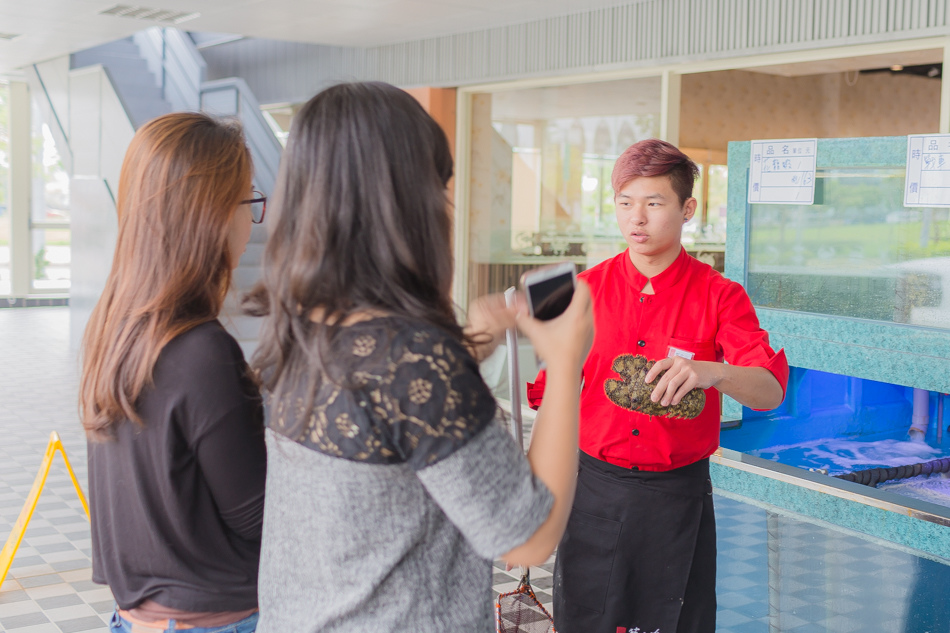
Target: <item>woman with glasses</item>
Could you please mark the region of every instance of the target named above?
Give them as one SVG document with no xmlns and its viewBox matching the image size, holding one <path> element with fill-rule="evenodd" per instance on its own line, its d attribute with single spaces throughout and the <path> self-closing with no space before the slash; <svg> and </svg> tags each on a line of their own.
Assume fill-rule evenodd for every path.
<svg viewBox="0 0 950 633">
<path fill-rule="evenodd" d="M 262 280 L 247 302 L 254 313 L 267 314 L 254 364 L 272 398 L 267 432 L 268 472 L 260 583 L 261 615 L 259 631 L 308 633 L 336 631 L 492 632 L 492 558 L 503 557 L 516 566 L 544 563 L 561 537 L 572 501 L 577 461 L 577 428 L 580 369 L 593 335 L 589 293 L 582 283 L 565 315 L 543 323 L 519 314 L 517 320 L 560 385 L 538 414 L 527 459 L 496 417 L 497 404 L 479 374 L 477 360 L 490 353 L 517 317 L 497 295 L 483 298 L 473 304 L 467 330 L 458 325 L 449 293 L 452 279 L 451 218 L 446 186 L 453 172 L 447 136 L 410 95 L 385 83 L 337 85 L 312 98 L 295 117 L 276 185 Z"/>
<path fill-rule="evenodd" d="M 191 633 L 252 633 L 257 623 L 257 584 L 266 464 L 262 406 L 258 389 L 235 339 L 216 320 L 254 223 L 263 221 L 264 196 L 251 190 L 252 162 L 240 127 L 196 113 L 175 113 L 156 118 L 138 130 L 127 151 L 121 171 L 117 202 L 119 229 L 113 264 L 103 293 L 92 314 L 83 339 L 80 409 L 87 436 L 94 581 L 109 585 L 117 604 L 110 630 L 145 633 L 186 629 Z"/>
</svg>

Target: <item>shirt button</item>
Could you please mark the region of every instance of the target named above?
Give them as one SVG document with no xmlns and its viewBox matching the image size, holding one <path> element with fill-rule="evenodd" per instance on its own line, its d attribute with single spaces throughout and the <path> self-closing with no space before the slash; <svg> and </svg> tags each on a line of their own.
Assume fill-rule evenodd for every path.
<svg viewBox="0 0 950 633">
<path fill-rule="evenodd" d="M 638 466 L 631 466 L 630 470 L 631 469 L 633 471 L 638 471 L 640 470 Z"/>
<path fill-rule="evenodd" d="M 641 296 L 639 299 L 639 302 L 642 303 L 644 302 L 644 297 Z"/>
<path fill-rule="evenodd" d="M 638 429 L 634 429 L 632 432 L 632 435 L 637 436 L 641 433 L 640 432 Z"/>
<path fill-rule="evenodd" d="M 646 341 L 644 340 L 638 340 L 637 345 L 640 347 L 645 347 L 646 343 Z"/>
</svg>

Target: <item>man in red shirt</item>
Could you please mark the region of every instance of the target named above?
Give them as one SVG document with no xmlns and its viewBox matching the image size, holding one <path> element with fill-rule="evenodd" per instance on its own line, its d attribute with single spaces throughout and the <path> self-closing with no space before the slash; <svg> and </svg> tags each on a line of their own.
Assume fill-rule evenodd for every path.
<svg viewBox="0 0 950 633">
<path fill-rule="evenodd" d="M 772 409 L 782 403 L 789 369 L 783 351 L 774 353 L 743 288 L 687 254 L 681 244 L 682 227 L 693 215 L 698 204 L 691 191 L 699 170 L 689 158 L 669 143 L 653 139 L 634 144 L 620 156 L 611 175 L 618 223 L 629 249 L 579 275 L 589 283 L 594 306 L 595 340 L 583 370 L 579 445 L 581 452 L 576 495 L 570 520 L 558 550 L 554 581 L 554 617 L 558 633 L 620 633 L 631 630 L 653 633 L 715 632 L 716 536 L 708 458 L 718 447 L 720 423 L 720 391 L 752 409 Z M 612 368 L 617 357 L 638 355 L 657 361 L 645 379 L 655 385 L 650 399 L 662 405 L 676 405 L 691 389 L 705 389 L 705 406 L 695 419 L 640 414 L 606 385 L 626 379 Z M 532 406 L 540 405 L 545 379 L 543 371 L 527 391 Z"/>
</svg>

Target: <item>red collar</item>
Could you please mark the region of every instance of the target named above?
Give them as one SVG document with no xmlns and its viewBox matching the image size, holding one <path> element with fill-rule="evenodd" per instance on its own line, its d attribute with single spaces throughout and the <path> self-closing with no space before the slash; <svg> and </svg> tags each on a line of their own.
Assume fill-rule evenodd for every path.
<svg viewBox="0 0 950 633">
<path fill-rule="evenodd" d="M 648 281 L 652 282 L 653 293 L 659 293 L 673 286 L 681 279 L 687 268 L 689 257 L 684 247 L 681 246 L 681 250 L 677 258 L 664 270 L 651 278 L 646 278 L 633 264 L 629 255 L 629 249 L 623 253 L 624 264 L 622 269 L 627 280 L 637 291 L 641 291 Z"/>
</svg>

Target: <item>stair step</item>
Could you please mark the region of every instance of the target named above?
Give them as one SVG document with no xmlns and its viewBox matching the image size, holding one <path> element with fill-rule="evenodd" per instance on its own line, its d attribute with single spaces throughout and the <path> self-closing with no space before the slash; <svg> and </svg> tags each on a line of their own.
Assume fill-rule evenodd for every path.
<svg viewBox="0 0 950 633">
<path fill-rule="evenodd" d="M 94 49 L 88 49 L 74 53 L 70 55 L 70 65 L 71 69 L 75 69 L 97 64 L 107 65 L 113 63 L 121 63 L 138 60 L 143 61 L 137 47 L 134 47 L 127 51 L 98 51 Z"/>
<path fill-rule="evenodd" d="M 111 73 L 115 74 L 119 73 L 132 75 L 139 74 L 151 74 L 146 61 L 142 58 L 109 58 L 101 57 L 94 63 L 99 63 L 110 69 Z M 152 83 L 158 84 L 153 77 Z"/>
<path fill-rule="evenodd" d="M 135 91 L 131 91 L 125 90 L 122 94 L 123 101 L 131 108 L 153 109 L 157 106 L 168 105 L 159 95 L 151 96 L 146 94 L 144 96 Z M 116 82 L 120 90 L 127 87 L 127 85 Z"/>
<path fill-rule="evenodd" d="M 130 108 L 130 115 L 133 120 L 133 124 L 137 129 L 149 121 L 159 116 L 170 113 L 172 109 L 169 103 L 163 102 L 153 104 L 147 107 L 140 109 L 134 109 Z"/>
<path fill-rule="evenodd" d="M 265 247 L 264 242 L 254 243 L 249 242 L 245 252 L 240 261 L 240 267 L 259 268 L 261 264 Z"/>
<path fill-rule="evenodd" d="M 220 317 L 222 323 L 238 340 L 256 340 L 259 335 L 262 319 L 240 314 L 233 314 L 223 311 Z"/>
<path fill-rule="evenodd" d="M 265 244 L 267 237 L 266 227 L 262 224 L 254 224 L 252 228 L 249 244 Z"/>
<path fill-rule="evenodd" d="M 77 68 L 97 64 L 106 68 L 128 112 L 136 129 L 149 120 L 171 111 L 171 106 L 163 97 L 160 81 L 150 70 L 138 47 L 130 37 L 81 51 L 71 55 L 71 68 Z"/>
<path fill-rule="evenodd" d="M 232 278 L 232 286 L 242 293 L 246 292 L 252 288 L 260 278 L 261 272 L 259 266 L 239 266 L 233 271 Z"/>
<path fill-rule="evenodd" d="M 71 60 L 75 62 L 80 62 L 84 65 L 89 65 L 95 63 L 102 63 L 101 60 L 117 60 L 140 59 L 141 55 L 137 47 L 133 47 L 127 50 L 106 50 L 86 49 L 71 54 Z"/>
<path fill-rule="evenodd" d="M 114 84 L 120 88 L 123 94 L 140 101 L 149 101 L 162 100 L 163 96 L 160 88 L 152 83 L 153 79 L 150 73 L 143 77 L 139 77 L 112 73 L 110 70 L 110 76 Z"/>
<path fill-rule="evenodd" d="M 245 358 L 249 363 L 258 345 L 257 339 L 249 340 L 243 340 L 238 337 L 238 343 L 241 348 Z M 234 334 L 232 331 L 232 335 Z"/>
</svg>

